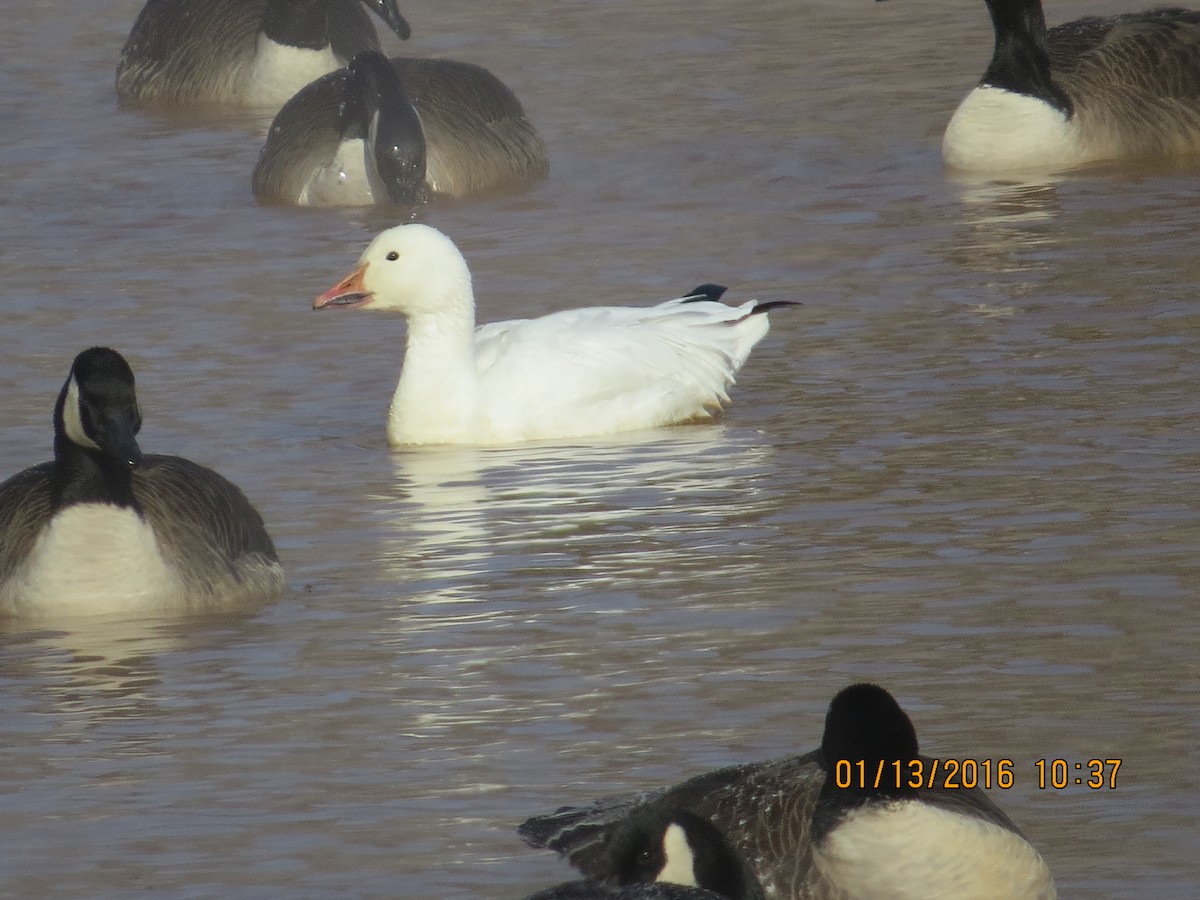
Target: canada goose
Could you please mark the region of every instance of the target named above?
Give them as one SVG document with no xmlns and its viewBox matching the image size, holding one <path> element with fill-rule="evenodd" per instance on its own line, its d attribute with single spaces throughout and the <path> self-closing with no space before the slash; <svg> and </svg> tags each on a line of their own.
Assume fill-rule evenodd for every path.
<svg viewBox="0 0 1200 900">
<path fill-rule="evenodd" d="M 286 103 L 274 119 L 253 174 L 253 193 L 260 199 L 308 205 L 357 205 L 392 202 L 414 204 L 436 195 L 457 197 L 524 184 L 544 178 L 549 171 L 544 145 L 515 95 L 489 71 L 473 64 L 445 59 L 386 58 L 374 50 L 357 54 L 348 67 L 318 78 Z"/>
<path fill-rule="evenodd" d="M 800 900 L 961 900 L 967 898 L 1046 900 L 1055 896 L 1052 879 L 1044 862 L 1005 815 L 977 788 L 955 788 L 941 779 L 917 789 L 887 795 L 838 788 L 839 759 L 896 761 L 906 766 L 914 758 L 922 760 L 927 774 L 932 760 L 918 754 L 912 724 L 887 691 L 874 685 L 854 685 L 841 691 L 831 702 L 821 748 L 800 756 L 710 771 L 666 790 L 602 799 L 586 807 L 569 807 L 525 821 L 517 831 L 530 845 L 558 851 L 591 879 L 610 875 L 603 850 L 609 833 L 634 813 L 657 808 L 683 808 L 709 819 L 751 865 L 767 896 Z"/>
<path fill-rule="evenodd" d="M 392 444 L 489 444 L 598 435 L 711 419 L 728 399 L 726 390 L 752 348 L 768 332 L 767 309 L 791 303 L 750 300 L 735 308 L 713 300 L 707 285 L 699 293 L 646 308 L 602 307 L 571 309 L 534 319 L 498 322 L 476 327 L 471 276 L 463 256 L 447 236 L 424 224 L 407 224 L 383 232 L 368 245 L 354 273 L 314 300 L 314 309 L 370 306 L 401 311 L 408 320 L 407 342 L 400 379 L 389 410 L 388 435 Z"/>
<path fill-rule="evenodd" d="M 54 460 L 23 470 L 0 485 L 0 613 L 34 616 L 180 608 L 208 608 L 270 598 L 281 593 L 285 578 L 261 518 L 238 488 L 215 472 L 181 457 L 142 454 L 135 438 L 141 424 L 132 371 L 123 357 L 114 350 L 97 346 L 79 353 L 59 394 L 54 411 Z"/>
<path fill-rule="evenodd" d="M 373 9 L 401 39 L 409 38 L 410 29 L 393 0 L 148 0 L 135 22 L 121 54 L 116 71 L 117 96 L 124 102 L 143 104 L 187 104 L 218 103 L 277 108 L 315 78 L 346 65 L 356 52 L 381 47 L 375 29 L 363 6 Z"/>
<path fill-rule="evenodd" d="M 533 894 L 526 900 L 721 900 L 762 900 L 762 891 L 749 868 L 721 833 L 707 820 L 681 809 L 648 809 L 633 814 L 610 833 L 605 846 L 607 877 L 605 881 L 583 880 L 564 883 Z"/>
<path fill-rule="evenodd" d="M 1108 17 L 1088 17 L 1047 29 L 1040 0 L 986 0 L 995 31 L 995 51 L 979 85 L 962 100 L 945 131 L 942 157 L 949 167 L 967 172 L 1056 171 L 1097 161 L 1180 156 L 1200 151 L 1200 12 L 1168 8 Z"/>
</svg>

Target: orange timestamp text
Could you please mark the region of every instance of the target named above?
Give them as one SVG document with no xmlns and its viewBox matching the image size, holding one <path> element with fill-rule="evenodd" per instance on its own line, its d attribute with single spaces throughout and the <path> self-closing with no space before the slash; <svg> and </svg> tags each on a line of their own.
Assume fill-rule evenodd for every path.
<svg viewBox="0 0 1200 900">
<path fill-rule="evenodd" d="M 920 759 L 882 761 L 837 760 L 834 769 L 834 783 L 840 789 L 887 790 L 920 789 L 1009 789 L 1015 787 L 1017 767 L 1013 760 L 1006 758 L 989 759 L 926 758 Z M 1121 759 L 1093 759 L 1079 762 L 1045 758 L 1034 762 L 1039 789 L 1061 789 L 1074 785 L 1097 789 L 1115 789 L 1117 773 L 1121 764 Z"/>
</svg>

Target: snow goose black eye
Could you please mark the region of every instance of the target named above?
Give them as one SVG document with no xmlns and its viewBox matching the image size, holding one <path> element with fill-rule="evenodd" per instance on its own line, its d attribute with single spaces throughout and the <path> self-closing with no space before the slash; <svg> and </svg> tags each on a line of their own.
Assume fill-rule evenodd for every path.
<svg viewBox="0 0 1200 900">
<path fill-rule="evenodd" d="M 399 255 L 397 251 L 390 251 L 385 258 L 389 261 L 394 261 L 398 259 Z"/>
</svg>

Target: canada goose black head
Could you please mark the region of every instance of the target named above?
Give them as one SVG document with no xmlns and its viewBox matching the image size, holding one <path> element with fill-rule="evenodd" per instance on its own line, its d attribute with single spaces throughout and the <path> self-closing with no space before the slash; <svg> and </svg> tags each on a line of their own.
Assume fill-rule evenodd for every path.
<svg viewBox="0 0 1200 900">
<path fill-rule="evenodd" d="M 394 0 L 362 0 L 367 7 L 375 11 L 376 13 L 401 40 L 407 40 L 411 35 L 411 28 L 400 12 Z"/>
<path fill-rule="evenodd" d="M 104 347 L 93 347 L 78 354 L 57 399 L 54 412 L 55 445 L 55 465 L 61 475 L 56 481 L 55 507 L 96 498 L 127 506 L 135 505 L 130 485 L 131 470 L 142 463 L 143 456 L 135 438 L 143 422 L 135 393 L 133 372 L 123 357 L 115 351 Z"/>
<path fill-rule="evenodd" d="M 664 806 L 638 810 L 606 835 L 599 851 L 603 858 L 593 878 L 560 884 L 532 895 L 525 900 L 723 900 L 764 900 L 762 889 L 749 866 L 735 850 L 719 829 L 707 820 L 680 807 Z"/>
<path fill-rule="evenodd" d="M 865 761 L 869 763 L 896 759 L 909 760 L 916 757 L 919 749 L 916 733 L 910 719 L 889 692 L 874 684 L 861 683 L 849 686 L 838 693 L 831 702 L 826 716 L 821 749 L 828 765 L 836 760 Z"/>
<path fill-rule="evenodd" d="M 889 767 L 899 761 L 902 766 L 917 758 L 919 749 L 916 731 L 909 718 L 890 693 L 877 685 L 862 683 L 843 688 L 832 700 L 827 712 L 821 746 L 821 752 L 827 775 L 814 816 L 815 838 L 828 831 L 845 811 L 877 798 L 891 798 L 904 794 L 902 782 Z M 838 778 L 838 766 L 844 763 L 849 764 L 849 778 Z M 849 781 L 849 787 L 837 787 L 839 781 Z M 877 771 L 885 773 L 878 779 L 874 778 Z"/>
</svg>

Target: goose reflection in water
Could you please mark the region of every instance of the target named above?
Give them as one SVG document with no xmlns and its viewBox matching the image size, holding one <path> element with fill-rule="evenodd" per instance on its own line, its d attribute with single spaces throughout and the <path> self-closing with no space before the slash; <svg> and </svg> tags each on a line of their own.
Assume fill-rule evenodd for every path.
<svg viewBox="0 0 1200 900">
<path fill-rule="evenodd" d="M 404 539 L 394 542 L 394 559 L 436 558 L 465 565 L 523 547 L 526 552 L 573 553 L 599 542 L 621 547 L 630 537 L 637 547 L 653 547 L 673 530 L 712 527 L 716 520 L 750 517 L 770 500 L 755 484 L 768 470 L 772 449 L 760 445 L 755 434 L 719 426 L 696 426 L 566 444 L 547 443 L 500 449 L 465 448 L 405 451 L 394 454 L 397 485 L 410 514 L 403 515 Z"/>
</svg>

